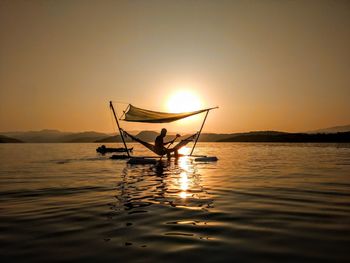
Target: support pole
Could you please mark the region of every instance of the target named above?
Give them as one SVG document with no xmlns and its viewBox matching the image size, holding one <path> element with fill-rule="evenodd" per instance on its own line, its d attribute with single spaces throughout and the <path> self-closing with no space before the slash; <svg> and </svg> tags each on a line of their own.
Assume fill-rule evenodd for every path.
<svg viewBox="0 0 350 263">
<path fill-rule="evenodd" d="M 124 116 L 130 107 L 130 104 L 128 104 L 127 108 L 122 112 L 124 113 L 120 116 L 119 120 L 121 120 L 123 116 Z"/>
<path fill-rule="evenodd" d="M 195 139 L 194 145 L 191 151 L 190 156 L 191 156 L 194 150 L 200 135 L 203 128 L 209 112 L 211 110 L 207 110 L 206 114 L 200 129 L 196 138 L 196 141 Z"/>
<path fill-rule="evenodd" d="M 129 158 L 130 156 L 130 154 L 125 141 L 123 134 L 122 134 L 118 119 L 115 112 L 112 102 L 111 100 L 110 102 L 110 107 L 112 110 L 114 117 L 116 121 L 119 132 L 122 139 L 122 141 L 123 143 L 128 156 Z"/>
</svg>

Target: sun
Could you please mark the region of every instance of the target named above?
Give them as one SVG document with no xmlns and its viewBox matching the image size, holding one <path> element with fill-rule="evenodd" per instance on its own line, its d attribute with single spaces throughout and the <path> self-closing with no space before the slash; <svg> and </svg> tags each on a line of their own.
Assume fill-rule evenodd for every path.
<svg viewBox="0 0 350 263">
<path fill-rule="evenodd" d="M 190 91 L 186 90 L 182 91 L 178 91 L 171 95 L 168 100 L 167 102 L 167 106 L 168 110 L 169 111 L 174 113 L 187 112 L 198 110 L 201 108 L 201 101 L 198 96 L 194 93 Z"/>
</svg>

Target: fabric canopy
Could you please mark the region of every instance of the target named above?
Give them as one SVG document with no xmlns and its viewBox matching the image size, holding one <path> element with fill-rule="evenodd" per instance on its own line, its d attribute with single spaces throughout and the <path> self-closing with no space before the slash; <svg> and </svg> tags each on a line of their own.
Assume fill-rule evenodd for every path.
<svg viewBox="0 0 350 263">
<path fill-rule="evenodd" d="M 153 111 L 139 108 L 129 104 L 129 106 L 128 110 L 125 114 L 125 118 L 123 119 L 124 121 L 133 122 L 155 123 L 167 123 L 182 119 L 187 117 L 201 113 L 215 108 L 209 108 L 191 112 L 179 113 L 169 113 Z"/>
</svg>

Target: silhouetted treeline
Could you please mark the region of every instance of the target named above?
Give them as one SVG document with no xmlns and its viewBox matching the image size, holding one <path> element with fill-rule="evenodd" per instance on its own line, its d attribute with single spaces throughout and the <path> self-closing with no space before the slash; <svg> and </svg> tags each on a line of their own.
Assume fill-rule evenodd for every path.
<svg viewBox="0 0 350 263">
<path fill-rule="evenodd" d="M 343 132 L 339 133 L 333 133 L 329 134 L 323 133 L 314 134 L 298 133 L 289 133 L 267 134 L 247 134 L 234 136 L 226 139 L 218 140 L 221 142 L 318 142 L 339 143 L 346 142 L 350 142 L 350 132 Z"/>
<path fill-rule="evenodd" d="M 0 143 L 22 143 L 23 141 L 13 138 L 6 136 L 0 135 Z"/>
<path fill-rule="evenodd" d="M 250 131 L 252 132 L 226 134 L 202 133 L 199 139 L 200 142 L 324 142 L 337 143 L 350 142 L 350 131 L 345 132 L 331 133 L 291 133 L 275 131 Z M 9 132 L 0 134 L 0 143 L 26 142 L 37 143 L 84 142 L 110 143 L 121 142 L 121 138 L 119 134 L 113 135 L 95 132 L 80 132 L 76 133 L 68 132 L 62 132 L 54 130 L 43 130 L 41 131 L 17 132 Z M 142 131 L 134 134 L 143 141 L 154 142 L 155 137 L 159 134 L 159 131 Z M 165 140 L 170 140 L 174 138 L 174 134 L 170 134 Z M 188 137 L 191 134 L 182 134 L 183 136 L 179 139 Z M 130 142 L 130 138 L 126 138 L 126 142 Z"/>
</svg>

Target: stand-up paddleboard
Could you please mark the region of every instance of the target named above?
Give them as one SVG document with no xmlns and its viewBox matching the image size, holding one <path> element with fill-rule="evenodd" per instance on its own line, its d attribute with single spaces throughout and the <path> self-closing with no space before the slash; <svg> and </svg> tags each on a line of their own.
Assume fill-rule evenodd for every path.
<svg viewBox="0 0 350 263">
<path fill-rule="evenodd" d="M 146 164 L 155 164 L 159 161 L 157 159 L 149 158 L 135 157 L 130 158 L 127 162 L 128 164 L 135 165 L 139 164 L 143 165 Z"/>
<path fill-rule="evenodd" d="M 119 160 L 129 159 L 130 157 L 126 155 L 112 155 L 110 158 L 110 159 Z"/>
<path fill-rule="evenodd" d="M 218 158 L 215 156 L 206 156 L 202 157 L 198 157 L 193 160 L 196 162 L 214 162 L 218 161 Z"/>
<path fill-rule="evenodd" d="M 120 153 L 129 151 L 129 152 L 133 151 L 133 148 L 128 148 L 127 150 L 124 148 L 123 147 L 119 148 L 109 148 L 104 145 L 101 146 L 96 149 L 96 152 L 98 152 L 102 154 L 115 152 L 119 152 Z"/>
<path fill-rule="evenodd" d="M 109 158 L 112 159 L 117 160 L 121 160 L 130 159 L 126 162 L 129 164 L 155 164 L 161 160 L 160 158 L 155 156 L 147 157 L 130 157 L 126 155 L 113 155 Z M 196 162 L 214 162 L 218 161 L 218 158 L 215 156 L 205 156 L 195 157 L 187 156 L 189 157 Z"/>
</svg>

